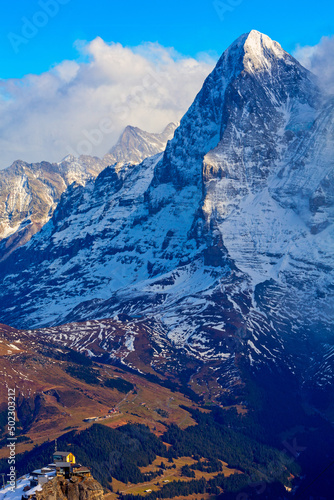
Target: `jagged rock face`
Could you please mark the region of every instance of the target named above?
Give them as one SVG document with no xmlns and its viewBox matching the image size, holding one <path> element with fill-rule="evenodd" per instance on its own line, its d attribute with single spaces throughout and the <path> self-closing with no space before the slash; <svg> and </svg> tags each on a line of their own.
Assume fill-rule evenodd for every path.
<svg viewBox="0 0 334 500">
<path fill-rule="evenodd" d="M 31 164 L 21 161 L 16 161 L 7 169 L 0 171 L 0 240 L 4 240 L 0 243 L 0 258 L 4 259 L 18 247 L 26 243 L 50 218 L 62 194 L 70 184 L 75 183 L 84 185 L 88 179 L 95 177 L 106 166 L 101 160 L 84 157 L 77 159 L 73 157 L 68 157 L 58 164 L 53 164 L 46 162 Z"/>
<path fill-rule="evenodd" d="M 8 168 L 0 172 L 0 260 L 5 259 L 17 248 L 27 243 L 30 239 L 51 217 L 60 199 L 62 193 L 72 184 L 85 185 L 87 181 L 95 177 L 107 166 L 114 164 L 117 172 L 127 163 L 136 164 L 148 157 L 164 151 L 167 141 L 172 138 L 177 124 L 170 123 L 161 134 L 152 134 L 135 127 L 126 127 L 116 145 L 102 159 L 83 155 L 78 158 L 69 155 L 57 165 L 46 162 L 31 164 L 21 161 L 16 161 Z"/>
<path fill-rule="evenodd" d="M 218 227 L 228 252 L 239 268 L 251 275 L 254 281 L 287 276 L 287 268 L 292 259 L 299 260 L 308 254 L 310 246 L 322 246 L 322 235 L 317 241 L 311 234 L 316 232 L 320 225 L 315 220 L 322 217 L 329 224 L 333 211 L 327 195 L 326 202 L 322 194 L 317 195 L 322 184 L 330 185 L 328 181 L 333 172 L 333 106 L 325 103 L 311 75 L 279 47 L 267 37 L 252 32 L 244 44 L 244 68 L 230 86 L 226 89 L 221 124 L 222 135 L 218 145 L 204 157 L 203 168 L 204 199 L 203 208 L 205 219 Z M 298 242 L 299 249 L 292 249 L 291 241 Z M 318 264 L 326 264 L 320 256 Z M 324 214 L 324 203 L 327 209 Z"/>
<path fill-rule="evenodd" d="M 101 500 L 104 498 L 103 487 L 92 477 L 83 479 L 78 477 L 74 477 L 69 480 L 59 477 L 57 477 L 43 485 L 42 491 L 36 491 L 36 500 Z"/>
<path fill-rule="evenodd" d="M 165 148 L 168 141 L 172 139 L 178 124 L 170 123 L 161 134 L 149 133 L 142 130 L 137 127 L 127 126 L 121 135 L 116 145 L 112 147 L 108 154 L 104 156 L 104 160 L 108 162 L 109 165 L 116 163 L 116 170 L 119 170 L 125 163 L 136 164 L 140 163 L 145 159 L 155 155 L 164 151 Z"/>
<path fill-rule="evenodd" d="M 305 378 L 305 362 L 313 366 L 313 372 L 318 374 L 317 367 L 326 365 L 331 344 L 333 257 L 333 98 L 321 94 L 312 75 L 277 44 L 264 35 L 253 31 L 242 36 L 224 53 L 180 124 L 164 153 L 135 166 L 127 166 L 119 171 L 109 167 L 84 188 L 70 189 L 64 194 L 51 221 L 0 270 L 5 286 L 2 291 L 2 322 L 20 326 L 35 326 L 114 316 L 122 312 L 134 317 L 139 315 L 154 318 L 162 324 L 166 335 L 173 344 L 200 358 L 221 360 L 230 370 L 237 353 L 247 358 L 250 363 L 276 363 Z M 334 374 L 327 369 L 327 381 Z M 310 344 L 314 355 L 309 357 Z"/>
</svg>

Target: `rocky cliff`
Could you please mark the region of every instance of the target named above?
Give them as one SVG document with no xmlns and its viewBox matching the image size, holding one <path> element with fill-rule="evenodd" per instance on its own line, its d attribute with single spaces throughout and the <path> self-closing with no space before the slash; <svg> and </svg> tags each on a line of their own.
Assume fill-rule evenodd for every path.
<svg viewBox="0 0 334 500">
<path fill-rule="evenodd" d="M 148 157 L 161 152 L 165 149 L 167 141 L 173 137 L 176 125 L 170 123 L 161 134 L 148 133 L 136 127 L 127 126 L 116 145 L 101 159 L 96 157 L 84 156 L 76 157 L 69 155 L 57 164 L 45 162 L 30 164 L 23 161 L 16 161 L 7 169 L 0 171 L 0 260 L 4 260 L 17 248 L 25 244 L 51 217 L 60 199 L 62 193 L 72 184 L 84 186 L 88 180 L 95 178 L 101 171 L 109 165 L 115 165 L 117 172 L 127 163 L 136 164 Z"/>
<path fill-rule="evenodd" d="M 0 171 L 0 241 L 0 260 L 4 259 L 18 247 L 26 243 L 50 218 L 62 194 L 70 184 L 84 185 L 88 179 L 94 178 L 107 165 L 97 158 L 83 157 L 79 159 L 69 156 L 56 165 L 46 162 L 31 164 L 21 161 L 16 161 L 7 169 Z"/>
<path fill-rule="evenodd" d="M 104 497 L 103 488 L 93 477 L 85 478 L 75 477 L 75 476 L 68 480 L 61 477 L 57 477 L 43 485 L 42 491 L 36 491 L 36 500 L 103 500 Z"/>
<path fill-rule="evenodd" d="M 118 141 L 104 157 L 104 159 L 109 165 L 116 164 L 116 170 L 119 170 L 125 163 L 136 164 L 141 163 L 144 159 L 155 155 L 164 151 L 165 148 L 168 141 L 172 139 L 177 126 L 175 123 L 171 123 L 159 134 L 149 133 L 140 129 L 137 127 L 127 126 L 121 135 Z"/>
</svg>

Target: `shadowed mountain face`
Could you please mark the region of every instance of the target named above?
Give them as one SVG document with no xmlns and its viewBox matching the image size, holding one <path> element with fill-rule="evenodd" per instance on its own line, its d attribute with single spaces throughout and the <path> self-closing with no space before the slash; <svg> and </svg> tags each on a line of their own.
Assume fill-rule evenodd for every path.
<svg viewBox="0 0 334 500">
<path fill-rule="evenodd" d="M 72 184 L 85 185 L 87 181 L 94 178 L 108 165 L 117 164 L 115 168 L 120 169 L 127 163 L 136 164 L 151 156 L 163 151 L 168 140 L 172 138 L 176 125 L 170 123 L 161 134 L 152 134 L 135 127 L 127 126 L 116 145 L 102 159 L 89 156 L 80 156 L 79 158 L 69 155 L 56 165 L 46 162 L 31 164 L 18 160 L 5 170 L 0 171 L 0 260 L 4 260 L 17 248 L 25 244 L 51 217 L 60 199 L 62 193 Z"/>
<path fill-rule="evenodd" d="M 271 365 L 295 375 L 301 384 L 325 387 L 333 382 L 334 366 L 332 326 L 333 300 L 333 201 L 334 118 L 333 99 L 321 93 L 313 76 L 275 42 L 254 30 L 235 41 L 223 54 L 162 154 L 148 159 L 138 165 L 126 165 L 120 170 L 110 166 L 84 187 L 70 188 L 64 193 L 52 218 L 30 242 L 10 256 L 0 270 L 4 285 L 1 290 L 1 321 L 19 327 L 49 326 L 66 322 L 111 317 L 124 313 L 133 318 L 153 318 L 159 325 L 159 332 L 174 346 L 203 361 L 219 361 L 236 380 L 241 359 L 252 366 Z"/>
</svg>

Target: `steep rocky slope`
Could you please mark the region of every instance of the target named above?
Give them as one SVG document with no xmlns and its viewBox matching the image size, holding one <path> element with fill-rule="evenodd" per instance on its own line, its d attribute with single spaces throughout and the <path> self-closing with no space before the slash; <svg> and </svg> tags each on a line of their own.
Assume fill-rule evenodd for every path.
<svg viewBox="0 0 334 500">
<path fill-rule="evenodd" d="M 50 218 L 63 192 L 73 183 L 84 185 L 88 179 L 95 177 L 106 165 L 99 158 L 82 157 L 78 159 L 68 157 L 58 164 L 53 164 L 46 162 L 31 164 L 21 161 L 16 161 L 7 169 L 0 171 L 0 237 L 1 241 L 0 248 L 0 258 L 4 259 L 19 246 L 27 242 Z"/>
<path fill-rule="evenodd" d="M 101 159 L 96 157 L 84 156 L 76 157 L 69 155 L 56 165 L 46 162 L 31 164 L 21 161 L 16 161 L 8 168 L 0 172 L 0 260 L 5 259 L 18 247 L 26 243 L 51 217 L 60 199 L 61 195 L 70 184 L 83 185 L 90 179 L 94 179 L 107 165 L 117 164 L 118 171 L 126 163 L 139 163 L 147 157 L 163 151 L 168 140 L 172 138 L 176 125 L 171 122 L 161 134 L 152 134 L 135 127 L 127 126 L 116 145 Z"/>
<path fill-rule="evenodd" d="M 301 383 L 323 386 L 333 383 L 333 197 L 334 121 L 333 98 L 322 94 L 313 76 L 275 42 L 258 32 L 252 31 L 236 40 L 223 54 L 162 154 L 151 158 L 138 165 L 128 165 L 120 170 L 109 167 L 85 187 L 68 189 L 63 195 L 53 217 L 25 247 L 17 251 L 0 269 L 3 281 L 1 320 L 12 325 L 25 326 L 51 325 L 87 319 L 113 317 L 125 312 L 129 317 L 153 318 L 160 323 L 164 335 L 174 346 L 199 359 L 220 362 L 226 384 L 237 378 L 240 358 L 255 367 L 265 363 L 294 374 Z"/>
<path fill-rule="evenodd" d="M 116 168 L 118 171 L 125 163 L 136 164 L 140 163 L 145 159 L 164 151 L 168 140 L 172 140 L 177 124 L 171 123 L 159 134 L 149 133 L 140 129 L 137 127 L 127 126 L 121 135 L 118 141 L 103 158 L 110 165 L 117 163 Z"/>
<path fill-rule="evenodd" d="M 41 491 L 36 491 L 36 500 L 103 500 L 104 496 L 103 488 L 99 482 L 92 477 L 84 478 L 74 477 L 69 480 L 60 477 L 56 477 L 44 485 Z"/>
</svg>

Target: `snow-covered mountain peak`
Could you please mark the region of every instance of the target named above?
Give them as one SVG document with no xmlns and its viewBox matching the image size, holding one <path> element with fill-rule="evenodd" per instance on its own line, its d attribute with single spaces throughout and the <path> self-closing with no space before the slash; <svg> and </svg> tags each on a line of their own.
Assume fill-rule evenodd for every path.
<svg viewBox="0 0 334 500">
<path fill-rule="evenodd" d="M 61 161 L 57 163 L 59 165 L 64 162 L 74 162 L 78 159 L 74 156 L 75 155 L 70 154 L 66 155 L 64 158 L 63 157 Z"/>
<path fill-rule="evenodd" d="M 280 59 L 289 59 L 290 57 L 282 48 L 279 43 L 272 40 L 267 36 L 253 29 L 247 36 L 244 43 L 244 63 L 245 69 L 249 70 L 249 71 L 270 69 L 272 59 L 276 61 Z"/>
<path fill-rule="evenodd" d="M 218 67 L 224 72 L 233 70 L 232 72 L 236 77 L 240 72 L 245 71 L 252 74 L 257 73 L 261 73 L 265 71 L 271 71 L 273 67 L 282 62 L 289 65 L 294 64 L 300 65 L 291 55 L 284 51 L 279 43 L 271 39 L 270 37 L 255 30 L 253 30 L 242 35 L 230 45 L 230 46 L 224 53 L 218 63 Z"/>
<path fill-rule="evenodd" d="M 218 147 L 228 127 L 233 127 L 232 122 L 236 124 L 234 115 L 238 114 L 244 124 L 242 128 L 249 136 L 258 128 L 267 143 L 269 135 L 274 132 L 275 137 L 271 141 L 280 140 L 288 121 L 293 130 L 309 128 L 316 115 L 314 111 L 321 103 L 322 99 L 319 90 L 311 73 L 300 65 L 294 58 L 284 51 L 278 43 L 257 31 L 253 30 L 249 33 L 242 35 L 225 50 L 214 69 L 205 81 L 201 90 L 176 130 L 172 141 L 168 144 L 162 161 L 156 169 L 153 187 L 163 183 L 171 183 L 177 188 L 191 184 L 200 187 L 202 180 L 203 158 Z M 264 129 L 264 121 L 271 118 L 270 130 Z"/>
<path fill-rule="evenodd" d="M 109 152 L 104 158 L 110 162 L 108 163 L 116 163 L 116 171 L 119 171 L 125 163 L 137 164 L 139 163 L 149 156 L 153 156 L 161 152 L 165 149 L 168 140 L 172 139 L 174 132 L 177 127 L 176 123 L 169 123 L 161 133 L 149 133 L 137 127 L 129 125 L 125 128 L 115 146 L 112 147 Z"/>
</svg>

